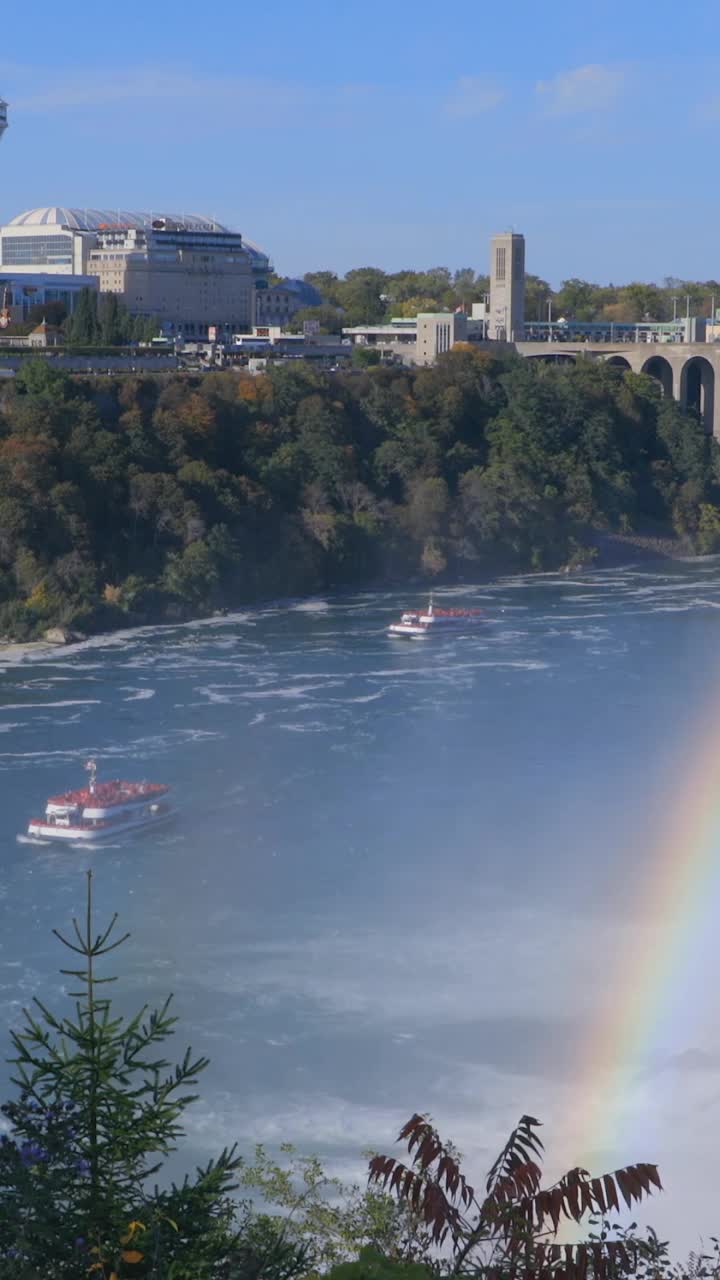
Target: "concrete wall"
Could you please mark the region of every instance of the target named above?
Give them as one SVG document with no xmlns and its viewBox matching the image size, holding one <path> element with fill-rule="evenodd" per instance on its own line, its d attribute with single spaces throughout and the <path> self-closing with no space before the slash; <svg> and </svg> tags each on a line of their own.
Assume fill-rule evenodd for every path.
<svg viewBox="0 0 720 1280">
<path fill-rule="evenodd" d="M 415 363 L 426 366 L 434 363 L 438 356 L 450 350 L 455 343 L 465 338 L 467 326 L 466 317 L 461 313 L 441 312 L 443 313 L 420 313 L 417 317 L 417 333 L 414 356 Z"/>
<path fill-rule="evenodd" d="M 173 372 L 179 367 L 176 355 L 151 355 L 123 356 L 107 355 L 87 356 L 55 353 L 49 357 L 50 367 L 70 372 L 83 373 L 112 373 L 119 374 L 137 371 Z M 27 357 L 0 355 L 0 377 L 11 376 L 26 364 L 28 359 L 38 358 L 39 352 L 29 352 Z"/>
</svg>

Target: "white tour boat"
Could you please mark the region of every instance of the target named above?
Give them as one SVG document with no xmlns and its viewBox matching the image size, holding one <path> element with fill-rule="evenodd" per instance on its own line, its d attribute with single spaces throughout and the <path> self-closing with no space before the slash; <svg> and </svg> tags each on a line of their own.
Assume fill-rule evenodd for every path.
<svg viewBox="0 0 720 1280">
<path fill-rule="evenodd" d="M 414 638 L 426 635 L 431 628 L 453 624 L 463 624 L 477 621 L 484 615 L 481 609 L 439 608 L 435 606 L 431 594 L 426 611 L 407 611 L 402 614 L 399 622 L 392 623 L 388 628 L 388 634 L 392 636 Z"/>
<path fill-rule="evenodd" d="M 417 612 L 403 612 L 399 622 L 391 623 L 388 629 L 388 635 L 396 637 L 414 639 L 426 635 L 428 628 L 426 623 L 421 620 L 421 615 Z"/>
<path fill-rule="evenodd" d="M 88 786 L 48 798 L 43 818 L 31 818 L 27 831 L 29 836 L 45 840 L 96 842 L 118 834 L 124 834 L 146 827 L 158 825 L 172 816 L 172 808 L 162 799 L 170 789 L 166 784 L 115 780 L 97 781 L 97 765 L 93 759 L 84 765 L 89 774 Z"/>
</svg>

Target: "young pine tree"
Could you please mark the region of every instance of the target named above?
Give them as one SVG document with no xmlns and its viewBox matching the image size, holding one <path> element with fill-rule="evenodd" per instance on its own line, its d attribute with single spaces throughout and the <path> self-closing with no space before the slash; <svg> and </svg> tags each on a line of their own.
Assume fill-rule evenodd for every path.
<svg viewBox="0 0 720 1280">
<path fill-rule="evenodd" d="M 169 999 L 156 1011 L 143 1008 L 130 1021 L 113 1012 L 107 986 L 116 979 L 98 974 L 98 963 L 130 936 L 114 937 L 116 917 L 99 933 L 93 924 L 92 873 L 88 872 L 86 915 L 82 923 L 73 919 L 73 936 L 55 935 L 76 957 L 65 973 L 73 979 L 74 1014 L 60 1017 L 36 998 L 34 1011 L 25 1011 L 23 1028 L 12 1033 L 17 1099 L 2 1107 L 7 1124 L 0 1142 L 0 1279 L 27 1280 L 53 1275 L 54 1280 L 145 1278 L 203 1280 L 249 1273 L 248 1256 L 254 1257 L 258 1271 L 283 1279 L 297 1270 L 298 1257 L 290 1256 L 276 1233 L 265 1268 L 238 1228 L 236 1204 L 230 1198 L 240 1160 L 231 1148 L 179 1184 L 162 1191 L 151 1182 L 182 1133 L 180 1118 L 195 1096 L 192 1091 L 208 1060 L 187 1053 L 175 1067 L 162 1056 L 161 1044 L 174 1032 Z"/>
</svg>

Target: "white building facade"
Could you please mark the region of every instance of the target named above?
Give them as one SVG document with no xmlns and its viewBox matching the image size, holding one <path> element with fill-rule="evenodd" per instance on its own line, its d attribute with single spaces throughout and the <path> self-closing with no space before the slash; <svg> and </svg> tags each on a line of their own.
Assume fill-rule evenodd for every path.
<svg viewBox="0 0 720 1280">
<path fill-rule="evenodd" d="M 240 235 L 205 217 L 93 209 L 83 210 L 56 206 L 24 212 L 0 229 L 0 271 L 15 276 L 36 273 L 96 277 L 101 291 L 117 293 L 130 312 L 157 320 L 158 327 L 171 334 L 205 337 L 212 326 L 224 333 L 250 329 L 254 321 L 256 289 L 266 286 L 270 263 L 263 251 Z"/>
</svg>

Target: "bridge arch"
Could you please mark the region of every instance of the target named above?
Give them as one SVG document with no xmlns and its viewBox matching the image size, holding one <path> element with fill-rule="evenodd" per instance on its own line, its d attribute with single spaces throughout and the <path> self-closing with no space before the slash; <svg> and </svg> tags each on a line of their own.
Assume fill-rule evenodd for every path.
<svg viewBox="0 0 720 1280">
<path fill-rule="evenodd" d="M 607 358 L 606 363 L 613 367 L 628 371 L 632 369 L 630 362 L 623 356 L 619 355 L 613 355 Z"/>
<path fill-rule="evenodd" d="M 655 379 L 660 385 L 663 398 L 672 398 L 673 392 L 673 372 L 672 367 L 667 359 L 661 356 L 653 356 L 643 364 L 641 372 Z"/>
<path fill-rule="evenodd" d="M 577 363 L 577 353 L 572 351 L 569 352 L 560 350 L 551 352 L 545 351 L 534 353 L 528 353 L 527 358 L 531 359 L 536 362 L 557 365 L 565 365 Z"/>
<path fill-rule="evenodd" d="M 714 422 L 715 374 L 713 366 L 705 356 L 694 356 L 683 364 L 680 381 L 680 403 L 682 408 L 697 413 L 706 433 L 712 435 Z"/>
</svg>

